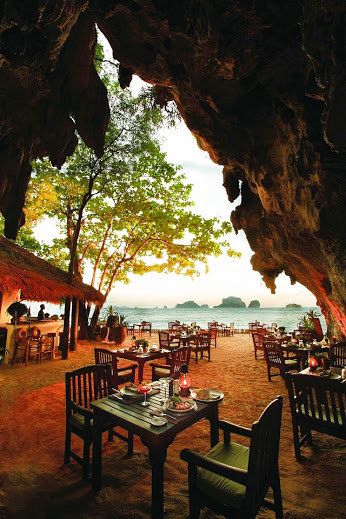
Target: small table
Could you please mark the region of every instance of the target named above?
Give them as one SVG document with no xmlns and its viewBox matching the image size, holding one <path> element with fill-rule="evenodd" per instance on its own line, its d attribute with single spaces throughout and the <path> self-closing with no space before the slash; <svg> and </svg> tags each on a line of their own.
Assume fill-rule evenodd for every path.
<svg viewBox="0 0 346 519">
<path fill-rule="evenodd" d="M 147 362 L 155 359 L 166 358 L 166 365 L 168 362 L 168 358 L 170 354 L 170 350 L 162 349 L 157 351 L 145 353 L 138 353 L 127 351 L 112 350 L 117 354 L 117 357 L 122 358 L 133 361 L 138 363 L 138 379 L 140 383 L 143 381 L 144 364 Z"/>
<path fill-rule="evenodd" d="M 295 346 L 284 344 L 281 343 L 281 346 L 282 350 L 288 353 L 295 353 L 300 360 L 301 358 L 301 363 L 302 367 L 307 365 L 308 357 L 309 354 L 312 349 L 316 349 L 316 348 L 307 347 L 299 346 Z M 319 352 L 329 352 L 329 347 L 322 346 L 318 346 L 317 348 Z"/>
<path fill-rule="evenodd" d="M 169 421 L 166 425 L 159 427 L 152 426 L 150 422 L 151 418 L 150 411 L 159 411 L 162 407 L 160 400 L 163 395 L 155 395 L 148 397 L 149 407 L 144 407 L 139 403 L 104 398 L 91 403 L 94 414 L 93 426 L 92 487 L 94 491 L 101 491 L 102 463 L 102 431 L 108 425 L 116 424 L 134 434 L 138 435 L 143 443 L 148 449 L 150 462 L 152 470 L 152 492 L 151 515 L 152 519 L 163 519 L 164 515 L 164 465 L 169 445 L 173 442 L 177 434 L 204 418 L 208 419 L 210 423 L 210 444 L 212 448 L 219 442 L 218 417 L 218 405 L 221 400 L 206 404 L 197 403 L 197 410 L 177 416 L 176 420 Z"/>
</svg>

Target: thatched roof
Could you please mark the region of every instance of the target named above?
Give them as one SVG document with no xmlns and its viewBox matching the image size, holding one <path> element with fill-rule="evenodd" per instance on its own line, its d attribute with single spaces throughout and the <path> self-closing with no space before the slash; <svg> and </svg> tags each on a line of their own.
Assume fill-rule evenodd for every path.
<svg viewBox="0 0 346 519">
<path fill-rule="evenodd" d="M 68 283 L 68 273 L 52 265 L 48 262 L 36 256 L 2 236 L 0 236 L 0 292 L 10 292 L 21 289 L 22 298 L 26 300 L 45 301 L 56 303 L 67 297 L 76 297 L 84 301 L 91 301 L 99 303 L 104 302 L 104 296 L 95 289 L 90 286 L 83 283 L 75 277 L 72 284 Z"/>
</svg>

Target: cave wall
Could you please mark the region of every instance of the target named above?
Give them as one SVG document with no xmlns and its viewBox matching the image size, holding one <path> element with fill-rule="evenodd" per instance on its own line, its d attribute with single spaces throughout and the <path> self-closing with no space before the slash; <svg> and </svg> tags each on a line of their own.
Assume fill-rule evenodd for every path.
<svg viewBox="0 0 346 519">
<path fill-rule="evenodd" d="M 276 276 L 283 271 L 313 292 L 329 323 L 340 334 L 346 334 L 345 301 L 345 230 L 346 110 L 346 3 L 342 0 L 293 0 L 289 2 L 242 0 L 112 0 L 38 0 L 29 4 L 14 0 L 1 8 L 1 35 L 0 88 L 2 100 L 0 134 L 0 208 L 6 218 L 6 236 L 14 237 L 23 220 L 22 209 L 32 158 L 49 155 L 54 164 L 60 166 L 76 144 L 76 130 L 90 147 L 100 155 L 109 115 L 106 92 L 95 71 L 92 60 L 96 38 L 95 22 L 111 44 L 114 56 L 120 63 L 120 80 L 123 87 L 130 84 L 132 73 L 157 86 L 157 99 L 162 103 L 174 99 L 182 116 L 201 147 L 209 152 L 213 161 L 224 166 L 224 184 L 231 202 L 241 195 L 241 202 L 231 217 L 236 232 L 243 228 L 254 252 L 251 265 L 262 274 L 268 287 L 274 291 Z"/>
</svg>

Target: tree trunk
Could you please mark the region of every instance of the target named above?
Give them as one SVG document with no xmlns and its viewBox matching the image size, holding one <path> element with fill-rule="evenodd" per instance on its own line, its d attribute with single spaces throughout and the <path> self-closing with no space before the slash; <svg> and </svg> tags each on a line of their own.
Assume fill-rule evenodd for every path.
<svg viewBox="0 0 346 519">
<path fill-rule="evenodd" d="M 70 298 L 67 298 L 65 301 L 64 325 L 60 343 L 62 352 L 62 359 L 64 360 L 68 359 L 69 339 L 70 316 L 71 305 L 71 301 Z"/>
<path fill-rule="evenodd" d="M 90 322 L 90 330 L 92 334 L 94 332 L 100 315 L 100 311 L 101 311 L 103 305 L 100 306 L 96 305 Z"/>
<path fill-rule="evenodd" d="M 69 347 L 70 351 L 74 351 L 77 349 L 78 335 L 78 324 L 79 318 L 78 320 L 79 312 L 79 301 L 77 298 L 73 298 L 72 303 L 72 307 L 71 328 L 70 341 L 70 345 Z"/>
<path fill-rule="evenodd" d="M 79 307 L 79 324 L 80 328 L 79 332 L 79 336 L 78 336 L 80 340 L 88 340 L 92 339 L 92 335 L 89 331 L 88 320 L 87 308 L 85 304 L 80 304 Z"/>
</svg>

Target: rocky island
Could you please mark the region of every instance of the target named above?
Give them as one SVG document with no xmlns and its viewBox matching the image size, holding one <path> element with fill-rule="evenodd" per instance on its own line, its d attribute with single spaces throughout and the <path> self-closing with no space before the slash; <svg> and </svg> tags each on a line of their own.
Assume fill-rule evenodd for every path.
<svg viewBox="0 0 346 519">
<path fill-rule="evenodd" d="M 252 300 L 252 302 L 251 300 L 248 306 L 248 308 L 260 308 L 261 304 L 260 306 L 260 301 L 256 300 Z"/>
<path fill-rule="evenodd" d="M 290 303 L 286 305 L 286 308 L 301 308 L 303 307 L 299 304 L 294 303 Z"/>
<path fill-rule="evenodd" d="M 187 301 L 183 302 L 185 303 L 177 303 L 175 307 L 176 308 L 197 308 L 208 307 L 208 305 L 198 305 L 195 301 L 191 300 Z"/>
<path fill-rule="evenodd" d="M 241 299 L 241 298 L 233 296 L 230 296 L 222 299 L 222 303 L 219 305 L 214 306 L 214 308 L 246 308 L 246 304 Z"/>
</svg>

